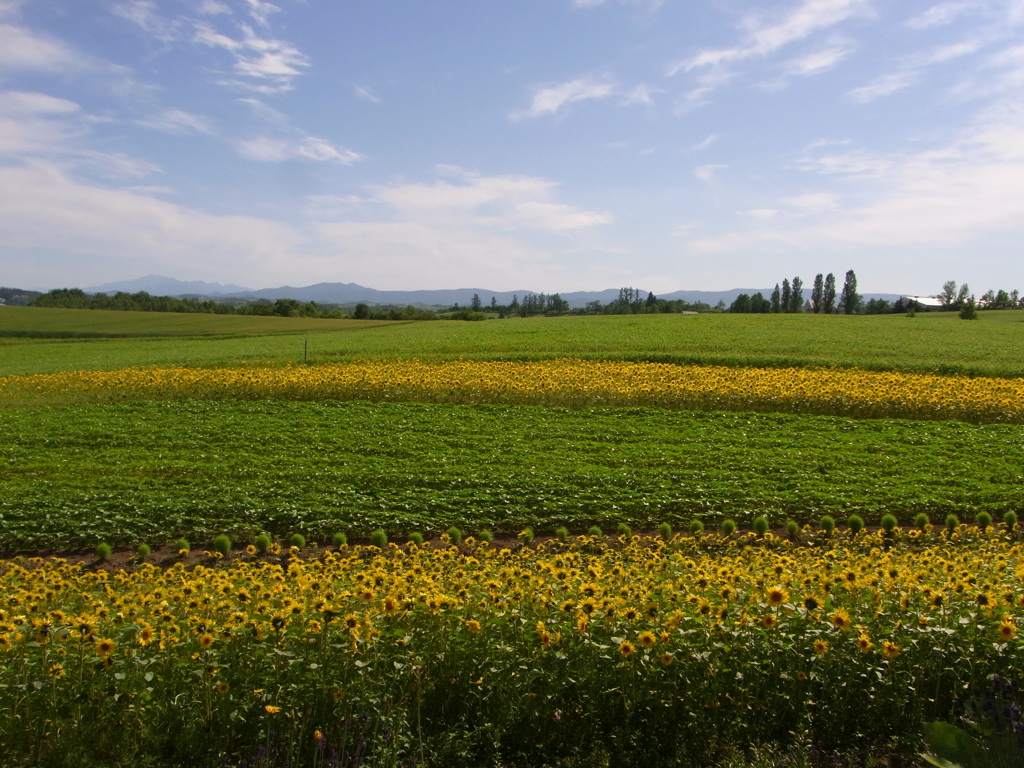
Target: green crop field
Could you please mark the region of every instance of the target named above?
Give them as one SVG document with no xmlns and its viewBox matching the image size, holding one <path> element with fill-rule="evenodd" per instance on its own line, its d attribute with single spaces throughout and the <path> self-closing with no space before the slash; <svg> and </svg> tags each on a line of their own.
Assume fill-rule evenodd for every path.
<svg viewBox="0 0 1024 768">
<path fill-rule="evenodd" d="M 105 338 L 247 336 L 341 331 L 380 325 L 381 321 L 358 321 L 342 319 L 320 319 L 297 317 L 222 315 L 199 313 L 170 313 L 40 308 L 32 307 L 5 307 L 0 314 L 0 338 Z"/>
<path fill-rule="evenodd" d="M 739 315 L 726 314 L 556 317 L 483 321 L 380 322 L 116 312 L 7 307 L 0 310 L 0 376 L 70 370 L 111 370 L 133 365 L 221 366 L 254 363 L 324 362 L 391 357 L 430 359 L 536 359 L 572 357 L 775 367 L 808 365 L 1014 377 L 1024 375 L 1024 311 L 983 312 L 977 322 L 961 322 L 955 313 L 923 313 L 913 318 L 903 316 Z M 86 338 L 54 338 L 81 332 L 86 328 L 101 336 Z M 43 331 L 52 338 L 28 338 Z"/>
<path fill-rule="evenodd" d="M 530 525 L 547 532 L 561 525 L 580 532 L 596 522 L 612 532 L 619 521 L 651 529 L 664 521 L 680 528 L 695 518 L 710 525 L 732 517 L 743 526 L 762 513 L 777 523 L 815 523 L 825 513 L 841 519 L 855 512 L 872 521 L 892 512 L 906 525 L 921 511 L 941 522 L 950 512 L 972 518 L 982 510 L 999 520 L 1007 510 L 1024 508 L 1024 431 L 1013 426 L 729 413 L 682 413 L 652 409 L 581 409 L 369 403 L 176 401 L 9 410 L 0 429 L 0 466 L 5 468 L 0 505 L 0 541 L 14 548 L 80 547 L 102 542 L 160 544 L 173 535 L 204 541 L 224 531 L 244 541 L 265 530 L 281 537 L 297 531 L 321 542 L 340 529 L 354 540 L 381 526 L 396 533 L 445 531 L 450 525 L 513 532 Z"/>
<path fill-rule="evenodd" d="M 684 765 L 839 768 L 915 765 L 927 721 L 963 749 L 967 735 L 941 723 L 1009 724 L 1024 702 L 1009 682 L 1024 679 L 1022 512 L 1024 508 L 1024 427 L 1018 423 L 1024 371 L 1024 312 L 982 312 L 978 322 L 961 322 L 954 313 L 863 317 L 703 315 L 616 316 L 387 323 L 2 308 L 0 316 L 0 752 L 15 766 L 331 765 L 511 766 Z M 981 730 L 972 756 L 1021 752 Z"/>
<path fill-rule="evenodd" d="M 438 532 L 453 524 L 513 531 L 523 526 L 584 528 L 621 521 L 642 526 L 735 518 L 742 524 L 763 513 L 779 525 L 789 519 L 808 524 L 827 512 L 841 520 L 854 512 L 874 521 L 891 512 L 906 524 L 921 511 L 939 520 L 948 514 L 1001 514 L 1023 506 L 1024 431 L 1014 426 L 826 418 L 809 414 L 668 412 L 652 408 L 554 408 L 444 404 L 220 400 L 119 403 L 106 403 L 32 407 L 13 400 L 0 429 L 0 461 L 6 470 L 0 484 L 0 546 L 9 549 L 90 545 L 102 540 L 126 544 L 181 536 L 203 539 L 221 532 L 324 535 L 341 529 L 356 537 L 376 528 Z M 431 359 L 534 359 L 564 355 L 614 359 L 848 366 L 1013 375 L 1024 365 L 1024 313 L 988 313 L 977 323 L 964 323 L 951 313 L 869 317 L 682 315 L 543 318 L 506 321 L 390 323 L 6 308 L 3 330 L 56 333 L 76 327 L 111 336 L 82 339 L 5 338 L 2 350 L 5 373 L 108 368 L 154 363 L 207 364 L 286 363 L 311 348 L 313 361 L 399 357 Z M 125 338 L 130 328 L 146 329 L 147 338 Z"/>
</svg>

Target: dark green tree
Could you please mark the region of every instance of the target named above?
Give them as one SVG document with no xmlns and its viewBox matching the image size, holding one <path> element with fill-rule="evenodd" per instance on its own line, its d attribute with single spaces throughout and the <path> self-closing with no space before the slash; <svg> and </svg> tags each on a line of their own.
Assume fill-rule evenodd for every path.
<svg viewBox="0 0 1024 768">
<path fill-rule="evenodd" d="M 971 295 L 968 284 L 964 283 L 959 288 L 954 304 L 954 309 L 962 309 L 965 303 Z"/>
<path fill-rule="evenodd" d="M 730 306 L 728 310 L 731 313 L 751 313 L 751 297 L 745 293 L 740 293 Z"/>
<path fill-rule="evenodd" d="M 772 308 L 771 303 L 761 292 L 756 292 L 750 299 L 750 311 L 754 313 L 770 313 Z"/>
<path fill-rule="evenodd" d="M 858 313 L 863 299 L 857 291 L 857 279 L 854 270 L 850 269 L 846 274 L 840 300 L 840 307 L 843 313 L 850 315 Z"/>
<path fill-rule="evenodd" d="M 568 301 L 564 299 L 557 293 L 556 293 L 548 297 L 548 310 L 553 313 L 565 313 L 569 311 L 569 305 Z"/>
<path fill-rule="evenodd" d="M 300 312 L 300 305 L 297 300 L 289 298 L 279 298 L 274 302 L 272 314 L 284 317 L 297 316 Z"/>
<path fill-rule="evenodd" d="M 824 285 L 824 279 L 822 273 L 818 273 L 815 278 L 811 295 L 812 311 L 819 314 L 822 310 L 822 305 Z"/>
<path fill-rule="evenodd" d="M 791 285 L 791 292 L 788 311 L 792 313 L 799 313 L 803 312 L 802 279 L 798 276 L 793 278 Z"/>
<path fill-rule="evenodd" d="M 773 314 L 780 312 L 781 304 L 781 297 L 779 285 L 777 283 L 771 295 L 770 301 Z"/>
<path fill-rule="evenodd" d="M 824 282 L 822 297 L 822 313 L 831 314 L 835 312 L 836 290 L 835 275 L 829 272 Z"/>
<path fill-rule="evenodd" d="M 955 281 L 951 280 L 943 284 L 942 290 L 937 297 L 945 310 L 951 310 L 955 304 L 957 293 L 957 285 Z"/>
</svg>

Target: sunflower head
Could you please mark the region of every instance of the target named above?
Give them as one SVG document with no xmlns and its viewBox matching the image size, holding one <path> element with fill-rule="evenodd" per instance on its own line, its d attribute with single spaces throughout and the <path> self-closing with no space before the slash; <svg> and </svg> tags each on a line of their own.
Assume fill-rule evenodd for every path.
<svg viewBox="0 0 1024 768">
<path fill-rule="evenodd" d="M 844 631 L 849 630 L 852 626 L 848 612 L 843 608 L 839 608 L 831 615 L 830 619 L 831 623 L 836 627 Z"/>
<path fill-rule="evenodd" d="M 789 596 L 785 589 L 778 587 L 774 587 L 767 590 L 765 597 L 766 603 L 772 608 L 777 608 L 789 601 Z"/>
</svg>

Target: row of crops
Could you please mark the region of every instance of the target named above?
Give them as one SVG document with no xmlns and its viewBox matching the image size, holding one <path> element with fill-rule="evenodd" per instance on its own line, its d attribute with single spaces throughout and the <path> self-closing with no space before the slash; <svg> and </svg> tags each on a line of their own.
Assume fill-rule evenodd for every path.
<svg viewBox="0 0 1024 768">
<path fill-rule="evenodd" d="M 7 410 L 0 431 L 0 539 L 7 550 L 159 544 L 180 536 L 199 543 L 222 533 L 243 541 L 265 532 L 281 538 L 296 532 L 321 542 L 340 530 L 355 542 L 379 527 L 396 536 L 417 530 L 431 536 L 453 525 L 513 534 L 528 525 L 543 536 L 562 526 L 579 533 L 596 523 L 611 531 L 620 521 L 642 530 L 667 522 L 680 529 L 696 518 L 710 527 L 729 517 L 746 527 L 761 514 L 777 527 L 792 519 L 803 525 L 828 514 L 841 521 L 856 513 L 873 525 L 890 513 L 906 526 L 921 512 L 940 523 L 950 513 L 970 522 L 982 511 L 999 521 L 1006 512 L 1024 509 L 1024 432 L 1014 425 L 725 412 L 683 412 L 649 408 L 545 408 L 516 406 L 278 400 L 241 402 L 219 399 L 90 404 Z"/>
<path fill-rule="evenodd" d="M 1024 423 L 1024 380 L 816 368 L 759 368 L 559 359 L 534 362 L 465 361 L 428 362 L 404 359 L 310 366 L 207 368 L 130 368 L 114 371 L 76 371 L 0 378 L 0 394 L 8 398 L 120 400 L 128 398 L 357 399 L 455 403 L 490 403 L 580 407 L 590 405 L 647 406 L 671 409 L 790 412 L 876 418 L 955 419 L 976 422 Z"/>
<path fill-rule="evenodd" d="M 906 756 L 918 749 L 922 722 L 965 712 L 1013 728 L 1020 668 L 1018 621 L 1024 609 L 1019 546 L 1008 541 L 1005 529 L 961 529 L 922 545 L 897 545 L 882 534 L 866 534 L 816 550 L 795 548 L 772 536 L 702 534 L 661 539 L 622 536 L 617 542 L 585 536 L 509 549 L 467 539 L 460 546 L 346 547 L 308 561 L 295 549 L 285 563 L 243 557 L 227 567 L 144 566 L 132 572 L 109 572 L 31 559 L 0 567 L 5 606 L 0 624 L 0 686 L 5 691 L 0 734 L 6 753 L 32 764 L 315 765 L 710 765 L 740 758 L 749 745 L 772 745 L 808 760 L 814 751 Z"/>
</svg>

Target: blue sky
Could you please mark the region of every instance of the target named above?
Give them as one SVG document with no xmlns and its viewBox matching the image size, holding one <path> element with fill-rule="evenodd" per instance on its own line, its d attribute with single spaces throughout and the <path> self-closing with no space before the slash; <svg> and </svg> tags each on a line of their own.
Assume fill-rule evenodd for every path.
<svg viewBox="0 0 1024 768">
<path fill-rule="evenodd" d="M 273 0 L 0 0 L 0 284 L 29 288 L 93 285 L 151 274 L 262 287 L 348 281 L 389 290 L 471 287 L 556 292 L 630 286 L 656 291 L 772 286 L 783 278 L 856 269 L 861 291 L 930 294 L 951 278 L 975 290 L 1024 287 L 1024 0 Z"/>
</svg>

